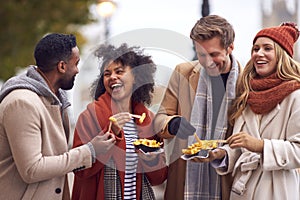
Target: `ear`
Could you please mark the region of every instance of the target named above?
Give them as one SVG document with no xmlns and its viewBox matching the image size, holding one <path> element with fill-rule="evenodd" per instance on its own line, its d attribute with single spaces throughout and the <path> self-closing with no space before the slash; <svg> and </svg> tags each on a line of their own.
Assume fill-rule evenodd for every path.
<svg viewBox="0 0 300 200">
<path fill-rule="evenodd" d="M 228 53 L 231 54 L 234 48 L 234 44 L 232 42 L 227 49 L 228 49 Z"/>
<path fill-rule="evenodd" d="M 63 61 L 59 61 L 57 65 L 57 70 L 61 73 L 65 73 L 66 69 L 66 63 Z"/>
</svg>

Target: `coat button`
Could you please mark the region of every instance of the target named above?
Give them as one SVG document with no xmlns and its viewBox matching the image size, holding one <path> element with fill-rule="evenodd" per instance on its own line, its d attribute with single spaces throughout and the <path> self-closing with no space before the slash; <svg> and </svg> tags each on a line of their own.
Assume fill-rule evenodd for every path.
<svg viewBox="0 0 300 200">
<path fill-rule="evenodd" d="M 285 159 L 282 160 L 282 165 L 285 165 L 287 163 Z"/>
<path fill-rule="evenodd" d="M 56 188 L 55 191 L 57 194 L 61 193 L 61 189 L 60 188 Z"/>
</svg>

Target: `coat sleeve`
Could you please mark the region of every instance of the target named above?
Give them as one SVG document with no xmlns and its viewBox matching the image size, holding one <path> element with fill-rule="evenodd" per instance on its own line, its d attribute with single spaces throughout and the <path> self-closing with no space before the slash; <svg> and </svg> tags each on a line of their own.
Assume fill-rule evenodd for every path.
<svg viewBox="0 0 300 200">
<path fill-rule="evenodd" d="M 290 94 L 295 97 L 288 101 L 287 103 L 281 106 L 285 107 L 284 111 L 286 116 L 282 119 L 282 123 L 286 123 L 286 126 L 281 126 L 287 128 L 282 128 L 281 133 L 274 132 L 274 135 L 280 136 L 278 138 L 270 139 L 264 139 L 263 160 L 263 166 L 264 170 L 286 170 L 299 168 L 300 164 L 300 122 L 299 124 L 300 118 L 300 99 L 299 97 L 300 91 Z"/>
<path fill-rule="evenodd" d="M 74 133 L 74 136 L 73 147 L 77 147 L 88 142 L 94 137 L 98 134 L 101 133 L 101 129 L 98 123 L 96 116 L 95 116 L 87 109 L 80 114 L 77 121 Z M 98 173 L 104 166 L 101 162 L 97 161 L 92 165 L 92 167 L 91 168 L 87 168 L 83 170 L 74 171 L 75 175 L 82 179 L 84 178 L 88 178 Z"/>
<path fill-rule="evenodd" d="M 32 95 L 32 93 L 28 93 L 26 99 L 21 99 L 15 100 L 8 104 L 7 105 L 3 114 L 3 120 L 13 158 L 19 173 L 23 180 L 27 183 L 33 183 L 58 177 L 63 176 L 74 169 L 83 166 L 90 167 L 92 162 L 91 153 L 86 145 L 68 151 L 67 141 L 63 132 L 63 129 L 57 129 L 57 131 L 61 130 L 61 133 L 55 133 L 51 132 L 47 133 L 44 126 L 41 121 L 49 120 L 46 123 L 55 123 L 51 117 L 44 119 L 42 117 L 41 111 L 44 107 L 39 107 L 42 103 L 37 95 Z M 51 111 L 55 114 L 60 112 L 59 106 L 51 106 Z M 56 145 L 48 143 L 51 141 L 57 141 Z M 48 116 L 49 113 L 43 115 Z"/>
<path fill-rule="evenodd" d="M 225 145 L 221 148 L 225 150 L 226 150 L 227 154 L 227 166 L 225 167 L 216 168 L 216 172 L 220 175 L 225 175 L 230 173 L 234 170 L 235 164 L 241 154 L 242 153 L 240 148 L 233 149 L 228 146 L 230 145 Z"/>
<path fill-rule="evenodd" d="M 179 67 L 177 66 L 171 76 L 169 82 L 168 86 L 166 90 L 162 101 L 158 111 L 154 120 L 154 129 L 157 134 L 164 139 L 173 138 L 174 136 L 169 133 L 168 130 L 168 122 L 173 118 L 177 116 L 178 116 L 179 110 L 178 111 L 179 106 L 178 97 L 179 92 L 180 76 L 181 76 L 178 70 Z"/>
</svg>

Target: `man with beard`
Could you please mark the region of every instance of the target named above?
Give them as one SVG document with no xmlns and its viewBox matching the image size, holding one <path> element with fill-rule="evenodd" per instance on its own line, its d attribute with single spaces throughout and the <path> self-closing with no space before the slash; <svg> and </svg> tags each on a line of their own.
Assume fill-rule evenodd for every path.
<svg viewBox="0 0 300 200">
<path fill-rule="evenodd" d="M 201 140 L 226 139 L 230 133 L 227 124 L 227 111 L 235 97 L 236 84 L 241 70 L 237 61 L 232 54 L 234 47 L 234 43 L 235 33 L 231 24 L 225 19 L 216 15 L 209 15 L 197 21 L 191 31 L 190 36 L 194 43 L 198 59 L 195 61 L 179 64 L 175 69 L 170 79 L 169 84 L 154 122 L 156 131 L 165 141 L 166 153 L 169 159 L 169 168 L 165 195 L 165 199 L 197 199 L 206 200 L 226 198 L 229 193 L 230 183 L 221 182 L 221 177 L 216 173 L 215 169 L 208 164 L 199 162 L 199 160 L 187 161 L 181 159 L 182 149 L 193 143 L 197 142 L 194 137 L 189 137 L 196 133 Z"/>
<path fill-rule="evenodd" d="M 68 151 L 69 124 L 67 110 L 70 105 L 64 90 L 68 90 L 72 88 L 74 84 L 75 76 L 79 71 L 77 66 L 79 62 L 80 58 L 75 36 L 56 33 L 52 33 L 45 36 L 38 42 L 35 48 L 34 55 L 37 66 L 29 66 L 26 73 L 13 77 L 4 84 L 0 92 L 0 186 L 1 188 L 0 199 L 70 199 L 68 184 L 67 173 L 78 170 L 91 167 L 96 155 L 100 153 L 104 153 L 115 143 L 115 138 L 108 133 L 101 136 L 96 136 L 88 143 Z"/>
</svg>

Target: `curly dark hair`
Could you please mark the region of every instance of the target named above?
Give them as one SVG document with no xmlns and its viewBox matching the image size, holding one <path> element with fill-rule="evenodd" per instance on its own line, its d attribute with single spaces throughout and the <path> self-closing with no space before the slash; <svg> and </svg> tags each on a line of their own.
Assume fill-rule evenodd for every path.
<svg viewBox="0 0 300 200">
<path fill-rule="evenodd" d="M 77 46 L 76 42 L 76 38 L 74 35 L 70 34 L 71 35 L 56 33 L 52 33 L 43 37 L 37 44 L 34 51 L 34 55 L 36 63 L 40 70 L 44 72 L 51 71 L 55 67 L 58 62 L 63 61 L 67 62 L 70 58 L 72 54 L 72 49 Z"/>
<path fill-rule="evenodd" d="M 133 93 L 131 99 L 135 102 L 150 105 L 152 98 L 152 94 L 154 90 L 154 74 L 156 70 L 156 66 L 152 60 L 151 56 L 145 55 L 143 51 L 140 47 L 136 46 L 128 47 L 127 43 L 123 43 L 120 47 L 116 48 L 115 46 L 111 45 L 101 45 L 95 50 L 94 54 L 100 62 L 100 73 L 97 78 L 93 83 L 91 87 L 91 95 L 96 101 L 105 91 L 103 80 L 103 72 L 105 67 L 112 61 L 116 63 L 119 63 L 123 66 L 129 66 L 131 69 L 135 79 L 135 82 L 133 86 Z"/>
</svg>

